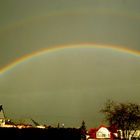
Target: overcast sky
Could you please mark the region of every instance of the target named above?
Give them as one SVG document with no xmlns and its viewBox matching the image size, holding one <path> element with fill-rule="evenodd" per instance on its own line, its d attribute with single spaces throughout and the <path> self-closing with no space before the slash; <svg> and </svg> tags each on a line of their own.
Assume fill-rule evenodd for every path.
<svg viewBox="0 0 140 140">
<path fill-rule="evenodd" d="M 87 123 L 88 127 L 93 127 L 102 123 L 102 117 L 99 111 L 104 102 L 110 98 L 119 101 L 130 101 L 139 103 L 140 98 L 139 94 L 140 88 L 140 78 L 139 74 L 140 68 L 140 56 L 133 53 L 129 53 L 109 48 L 99 49 L 97 45 L 93 45 L 94 47 L 90 49 L 89 45 L 81 45 L 82 48 L 57 49 L 56 51 L 47 52 L 43 54 L 24 61 L 11 69 L 0 75 L 0 103 L 4 105 L 5 111 L 7 116 L 13 118 L 25 118 L 32 117 L 42 123 L 58 124 L 56 122 L 64 123 L 68 126 L 76 126 L 80 125 L 83 119 Z M 0 0 L 0 66 L 1 70 L 7 65 L 26 55 L 28 55 L 46 48 L 51 48 L 63 45 L 64 46 L 78 44 L 97 44 L 113 46 L 114 45 L 133 50 L 140 51 L 140 0 L 23 0 Z"/>
</svg>

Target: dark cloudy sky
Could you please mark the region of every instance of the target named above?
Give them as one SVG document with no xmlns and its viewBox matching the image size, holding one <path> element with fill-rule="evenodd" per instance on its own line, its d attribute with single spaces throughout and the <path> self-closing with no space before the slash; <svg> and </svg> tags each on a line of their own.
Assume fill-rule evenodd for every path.
<svg viewBox="0 0 140 140">
<path fill-rule="evenodd" d="M 128 53 L 110 48 L 99 49 L 97 45 L 92 45 L 96 48 L 90 48 L 89 45 L 82 45 L 82 48 L 73 47 L 73 48 L 58 49 L 29 59 L 8 70 L 0 75 L 0 103 L 4 105 L 6 115 L 11 118 L 25 118 L 32 117 L 42 123 L 57 124 L 57 122 L 63 123 L 67 126 L 79 126 L 84 119 L 88 126 L 89 127 L 93 127 L 102 123 L 102 117 L 99 111 L 105 101 L 110 98 L 119 101 L 131 101 L 139 103 L 140 98 L 139 94 L 140 88 L 140 78 L 139 74 L 140 68 L 140 56 L 132 53 Z M 23 0 L 6 0 L 4 1 L 0 0 L 0 66 L 1 70 L 7 65 L 24 56 L 46 48 L 51 48 L 63 45 L 64 46 L 78 44 L 96 44 L 120 46 L 133 50 L 140 51 L 140 0 Z"/>
</svg>

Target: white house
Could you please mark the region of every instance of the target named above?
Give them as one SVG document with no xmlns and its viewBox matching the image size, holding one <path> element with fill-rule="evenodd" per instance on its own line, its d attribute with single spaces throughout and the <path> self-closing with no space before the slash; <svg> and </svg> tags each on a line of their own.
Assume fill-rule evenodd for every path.
<svg viewBox="0 0 140 140">
<path fill-rule="evenodd" d="M 101 126 L 97 131 L 96 133 L 96 137 L 97 139 L 102 138 L 111 138 L 111 132 L 108 130 L 109 129 L 103 126 Z"/>
<path fill-rule="evenodd" d="M 90 140 L 93 139 L 91 140 L 96 139 L 112 139 L 117 138 L 118 134 L 117 136 L 117 129 L 114 127 L 109 127 L 102 125 L 97 128 L 92 128 L 88 131 L 87 138 L 89 140 Z"/>
</svg>

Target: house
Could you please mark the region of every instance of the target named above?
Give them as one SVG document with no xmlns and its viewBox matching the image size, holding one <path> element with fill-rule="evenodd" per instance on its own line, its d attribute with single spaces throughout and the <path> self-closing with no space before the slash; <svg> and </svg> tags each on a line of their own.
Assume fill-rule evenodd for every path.
<svg viewBox="0 0 140 140">
<path fill-rule="evenodd" d="M 87 136 L 88 134 L 87 138 L 88 140 L 93 139 L 112 139 L 113 140 L 113 139 L 118 137 L 117 132 L 117 128 L 116 130 L 115 126 L 108 127 L 104 125 L 102 125 L 97 128 L 92 128 L 89 130 Z"/>
</svg>

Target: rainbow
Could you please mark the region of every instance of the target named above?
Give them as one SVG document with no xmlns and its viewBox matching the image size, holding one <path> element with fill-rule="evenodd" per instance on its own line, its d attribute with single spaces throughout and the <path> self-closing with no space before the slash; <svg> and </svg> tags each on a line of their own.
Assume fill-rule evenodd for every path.
<svg viewBox="0 0 140 140">
<path fill-rule="evenodd" d="M 99 15 L 103 15 L 118 16 L 129 18 L 133 20 L 133 19 L 138 20 L 140 19 L 140 17 L 138 13 L 127 11 L 125 12 L 112 10 L 111 11 L 107 8 L 103 8 L 98 10 L 99 9 L 93 9 L 97 12 L 93 12 L 90 10 L 82 7 L 80 11 L 70 11 L 66 9 L 63 11 L 59 10 L 61 11 L 53 11 L 48 14 L 44 15 L 27 16 L 25 19 L 21 19 L 16 21 L 12 21 L 0 28 L 0 32 L 3 33 L 10 32 L 8 31 L 14 30 L 19 27 L 29 24 L 33 24 L 32 23 L 47 19 L 50 17 L 56 17 L 60 16 L 58 17 L 65 16 L 77 16 L 90 14 L 91 11 L 93 16 L 94 14 L 95 16 L 95 13 Z"/>
<path fill-rule="evenodd" d="M 32 58 L 40 56 L 47 53 L 52 53 L 56 51 L 62 50 L 68 48 L 68 49 L 75 48 L 92 48 L 107 49 L 111 49 L 115 51 L 120 51 L 118 52 L 126 53 L 130 55 L 140 56 L 140 51 L 133 50 L 120 46 L 104 45 L 95 44 L 91 43 L 90 44 L 88 43 L 81 43 L 83 44 L 79 44 L 65 45 L 57 46 L 48 48 L 34 52 L 30 54 L 25 55 L 17 59 L 13 62 L 0 69 L 0 75 L 1 75 L 15 67 L 19 64 L 23 62 L 31 59 Z"/>
</svg>

